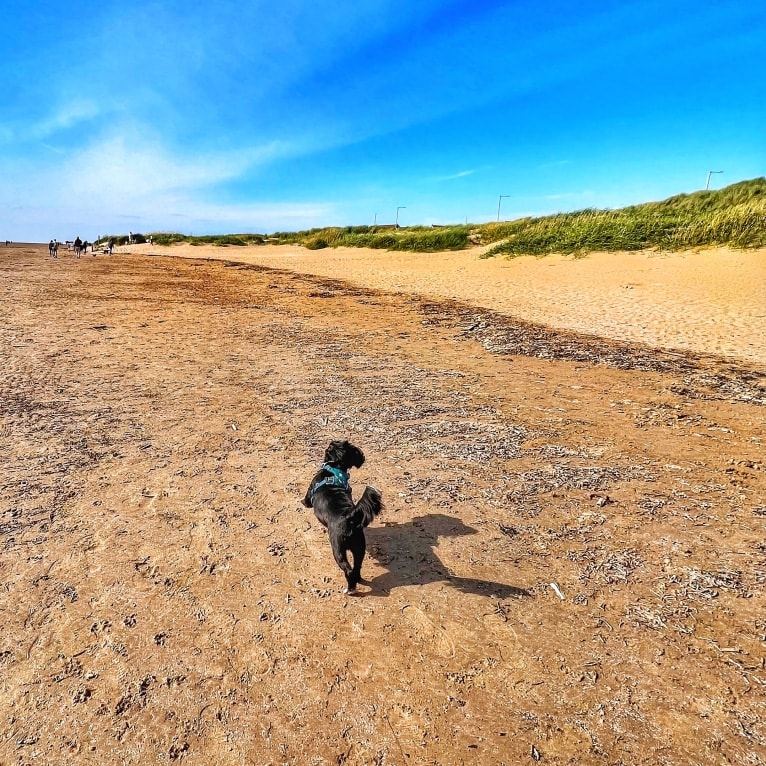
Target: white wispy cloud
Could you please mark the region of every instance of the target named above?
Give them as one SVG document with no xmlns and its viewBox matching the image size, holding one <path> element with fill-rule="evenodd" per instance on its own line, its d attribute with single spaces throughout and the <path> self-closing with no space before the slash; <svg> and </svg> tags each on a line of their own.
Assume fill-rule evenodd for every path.
<svg viewBox="0 0 766 766">
<path fill-rule="evenodd" d="M 141 199 L 149 195 L 172 190 L 201 189 L 240 177 L 255 167 L 288 155 L 294 150 L 290 145 L 276 141 L 260 145 L 227 151 L 209 152 L 193 155 L 171 151 L 158 140 L 145 139 L 138 135 L 115 134 L 77 152 L 60 168 L 65 179 L 83 179 L 93 195 L 102 200 L 111 199 L 123 201 Z"/>
<path fill-rule="evenodd" d="M 43 139 L 53 135 L 58 131 L 68 129 L 80 123 L 92 120 L 99 116 L 101 110 L 95 102 L 88 100 L 78 100 L 64 104 L 35 124 L 31 126 L 29 131 L 31 136 L 36 139 Z"/>
<path fill-rule="evenodd" d="M 461 171 L 453 174 L 438 177 L 432 180 L 438 182 L 443 182 L 460 179 L 474 174 L 477 171 L 474 169 Z"/>
<path fill-rule="evenodd" d="M 59 133 L 95 119 L 101 115 L 102 109 L 93 101 L 84 99 L 70 102 L 57 107 L 42 115 L 0 124 L 0 145 L 16 145 L 15 150 L 20 151 L 21 147 L 32 142 L 41 142 L 54 137 Z"/>
<path fill-rule="evenodd" d="M 277 159 L 301 151 L 300 147 L 277 141 L 226 151 L 191 153 L 171 149 L 160 138 L 147 136 L 148 130 L 133 126 L 128 129 L 111 133 L 76 151 L 49 154 L 46 162 L 36 165 L 27 160 L 13 162 L 0 158 L 0 175 L 15 179 L 14 183 L 0 186 L 0 229 L 17 232 L 14 239 L 27 238 L 35 220 L 39 231 L 42 220 L 58 236 L 94 236 L 105 231 L 119 231 L 130 221 L 132 230 L 226 231 L 233 227 L 242 230 L 273 230 L 274 226 L 311 225 L 331 212 L 331 205 L 308 203 L 259 203 L 225 199 L 221 186 L 240 178 Z"/>
</svg>

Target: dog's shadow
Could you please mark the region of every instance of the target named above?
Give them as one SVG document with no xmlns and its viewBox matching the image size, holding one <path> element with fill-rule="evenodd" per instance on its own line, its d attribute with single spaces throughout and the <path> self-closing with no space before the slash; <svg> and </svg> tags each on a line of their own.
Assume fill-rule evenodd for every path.
<svg viewBox="0 0 766 766">
<path fill-rule="evenodd" d="M 463 592 L 500 598 L 519 597 L 532 595 L 526 590 L 513 585 L 471 578 L 459 577 L 450 572 L 436 554 L 435 548 L 440 538 L 476 534 L 477 530 L 463 523 L 460 519 L 443 514 L 438 513 L 414 518 L 407 523 L 370 527 L 366 530 L 368 555 L 389 571 L 366 583 L 371 587 L 371 595 L 389 595 L 394 588 L 410 585 L 421 585 L 438 582 L 443 582 Z"/>
</svg>

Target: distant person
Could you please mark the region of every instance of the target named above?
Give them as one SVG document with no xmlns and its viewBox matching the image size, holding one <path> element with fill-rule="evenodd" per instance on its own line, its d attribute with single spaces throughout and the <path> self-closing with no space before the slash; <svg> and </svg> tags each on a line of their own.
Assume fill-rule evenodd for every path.
<svg viewBox="0 0 766 766">
<path fill-rule="evenodd" d="M 114 240 L 110 237 L 107 242 L 107 249 L 108 253 L 110 256 L 113 254 Z"/>
<path fill-rule="evenodd" d="M 129 231 L 128 244 L 133 244 L 133 235 L 132 230 L 130 233 Z"/>
<path fill-rule="evenodd" d="M 82 240 L 77 236 L 74 242 L 74 251 L 77 258 L 80 258 L 82 250 Z"/>
<path fill-rule="evenodd" d="M 49 255 L 51 258 L 55 257 L 54 252 L 54 241 L 52 238 L 49 243 Z"/>
</svg>

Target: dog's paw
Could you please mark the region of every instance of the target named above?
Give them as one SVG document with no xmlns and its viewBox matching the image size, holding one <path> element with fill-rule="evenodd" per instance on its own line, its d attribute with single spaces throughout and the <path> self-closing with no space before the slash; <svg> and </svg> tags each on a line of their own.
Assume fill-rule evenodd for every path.
<svg viewBox="0 0 766 766">
<path fill-rule="evenodd" d="M 352 596 L 360 595 L 356 587 L 352 588 L 346 587 L 343 592 L 347 595 Z"/>
</svg>

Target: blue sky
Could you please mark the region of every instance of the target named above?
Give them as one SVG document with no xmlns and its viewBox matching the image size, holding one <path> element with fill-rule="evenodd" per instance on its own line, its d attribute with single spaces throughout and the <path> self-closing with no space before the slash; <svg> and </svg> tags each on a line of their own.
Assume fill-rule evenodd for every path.
<svg viewBox="0 0 766 766">
<path fill-rule="evenodd" d="M 0 67 L 0 240 L 41 241 L 127 232 L 172 231 L 195 234 L 292 230 L 319 226 L 393 222 L 399 205 L 401 225 L 495 220 L 501 194 L 503 219 L 590 207 L 617 207 L 704 188 L 709 169 L 725 171 L 711 178 L 711 188 L 766 174 L 766 4 L 763 0 L 517 1 L 269 0 L 161 1 L 72 0 L 68 3 L 0 0 L 4 31 Z"/>
</svg>

